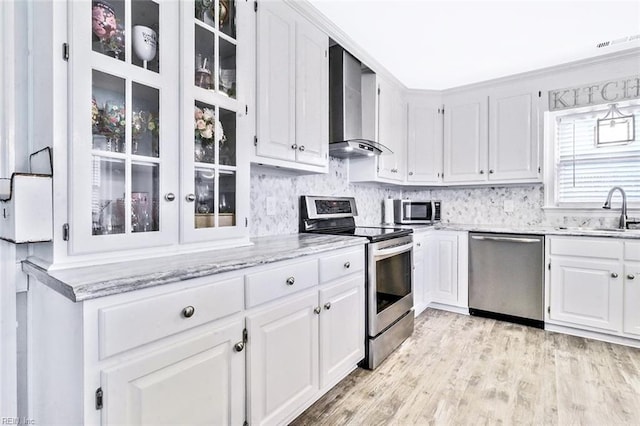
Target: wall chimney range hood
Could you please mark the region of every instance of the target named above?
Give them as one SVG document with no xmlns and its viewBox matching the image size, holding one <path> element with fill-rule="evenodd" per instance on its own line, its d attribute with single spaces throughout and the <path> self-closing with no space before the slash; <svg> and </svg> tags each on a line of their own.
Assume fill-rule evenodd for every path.
<svg viewBox="0 0 640 426">
<path fill-rule="evenodd" d="M 330 135 L 329 154 L 334 157 L 343 158 L 351 158 L 370 157 L 378 155 L 393 153 L 390 149 L 379 143 L 363 137 L 362 76 L 362 67 L 360 61 L 338 45 L 330 47 L 329 60 L 329 92 Z"/>
</svg>

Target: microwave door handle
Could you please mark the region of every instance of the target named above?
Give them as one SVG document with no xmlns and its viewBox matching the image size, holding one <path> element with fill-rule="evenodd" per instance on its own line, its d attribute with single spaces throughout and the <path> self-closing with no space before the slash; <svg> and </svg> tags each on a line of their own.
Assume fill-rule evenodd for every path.
<svg viewBox="0 0 640 426">
<path fill-rule="evenodd" d="M 374 258 L 385 258 L 405 252 L 411 250 L 413 246 L 413 243 L 409 243 L 401 246 L 384 249 L 375 250 L 373 254 Z"/>
</svg>

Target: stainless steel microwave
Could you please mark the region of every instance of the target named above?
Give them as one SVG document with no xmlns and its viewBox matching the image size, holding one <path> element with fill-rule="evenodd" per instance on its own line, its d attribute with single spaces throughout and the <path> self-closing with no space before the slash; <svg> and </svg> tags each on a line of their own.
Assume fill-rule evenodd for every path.
<svg viewBox="0 0 640 426">
<path fill-rule="evenodd" d="M 441 201 L 430 200 L 426 201 L 403 200 L 397 199 L 394 202 L 394 221 L 398 224 L 428 224 L 440 221 L 440 215 Z"/>
</svg>

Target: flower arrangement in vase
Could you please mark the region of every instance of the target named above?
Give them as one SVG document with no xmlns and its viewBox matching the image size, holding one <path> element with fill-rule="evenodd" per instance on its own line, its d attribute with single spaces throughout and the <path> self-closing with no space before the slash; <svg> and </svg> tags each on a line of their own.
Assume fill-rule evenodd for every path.
<svg viewBox="0 0 640 426">
<path fill-rule="evenodd" d="M 222 126 L 219 120 L 217 120 L 213 109 L 207 108 L 201 108 L 195 105 L 194 114 L 194 138 L 195 144 L 194 155 L 194 159 L 199 162 L 213 163 L 215 160 L 215 144 L 216 136 L 221 146 L 226 140 Z"/>
<path fill-rule="evenodd" d="M 151 156 L 158 156 L 158 141 L 159 129 L 158 118 L 150 112 L 142 110 L 132 112 L 132 154 L 138 154 L 140 140 L 147 134 L 151 134 Z"/>
<path fill-rule="evenodd" d="M 125 106 L 116 101 L 107 101 L 102 115 L 102 132 L 107 138 L 106 151 L 124 152 L 124 142 L 126 125 L 125 116 Z"/>
<path fill-rule="evenodd" d="M 125 39 L 124 28 L 119 24 L 113 7 L 107 1 L 101 0 L 94 0 L 92 7 L 92 29 L 94 34 L 100 42 L 102 53 L 112 53 L 115 58 L 120 59 L 120 55 L 124 49 Z"/>
</svg>

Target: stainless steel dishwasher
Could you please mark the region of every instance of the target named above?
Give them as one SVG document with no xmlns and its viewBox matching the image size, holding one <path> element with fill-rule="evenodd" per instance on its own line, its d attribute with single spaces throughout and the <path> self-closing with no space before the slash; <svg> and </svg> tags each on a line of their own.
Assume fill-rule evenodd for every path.
<svg viewBox="0 0 640 426">
<path fill-rule="evenodd" d="M 514 322 L 540 328 L 544 328 L 544 237 L 539 235 L 526 235 L 470 232 L 469 237 L 469 310 L 470 314 Z"/>
</svg>

